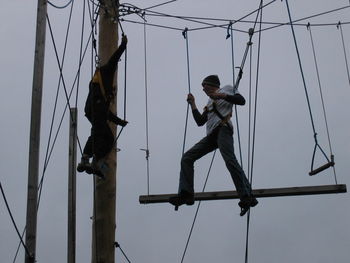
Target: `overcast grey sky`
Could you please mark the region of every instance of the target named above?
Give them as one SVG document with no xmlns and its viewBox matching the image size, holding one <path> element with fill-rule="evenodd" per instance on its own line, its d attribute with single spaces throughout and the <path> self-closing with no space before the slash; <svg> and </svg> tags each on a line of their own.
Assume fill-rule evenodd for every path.
<svg viewBox="0 0 350 263">
<path fill-rule="evenodd" d="M 262 32 L 258 90 L 256 138 L 253 177 L 253 188 L 267 188 L 335 184 L 333 170 L 329 169 L 313 177 L 309 176 L 314 140 L 309 112 L 290 26 L 283 26 Z M 143 25 L 123 21 L 122 26 L 129 39 L 127 66 L 127 119 L 129 123 L 119 139 L 117 186 L 117 223 L 116 238 L 131 262 L 180 262 L 197 205 L 190 207 L 182 207 L 176 212 L 169 204 L 143 205 L 138 204 L 138 196 L 147 194 L 145 153 L 139 149 L 146 148 Z M 348 194 L 266 198 L 259 199 L 259 204 L 251 213 L 249 241 L 249 262 L 279 262 L 346 263 L 350 257 L 350 199 Z M 17 225 L 21 231 L 25 226 L 27 187 L 28 148 L 37 1 L 2 0 L 0 32 L 1 36 L 0 67 L 2 73 L 1 120 L 1 171 L 0 179 Z M 175 193 L 177 189 L 186 113 L 187 79 L 186 47 L 181 28 L 195 29 L 204 25 L 178 19 L 147 16 L 147 22 L 172 27 L 180 30 L 147 26 L 147 67 L 149 110 L 150 194 Z M 334 25 L 311 27 L 314 40 L 327 115 L 338 183 L 349 184 L 350 129 L 349 120 L 349 108 L 350 88 L 339 29 Z M 37 262 L 66 262 L 67 215 L 68 118 L 65 116 L 45 177 L 38 218 Z M 246 217 L 240 217 L 236 200 L 202 202 L 184 262 L 244 262 L 246 226 Z M 209 74 L 218 74 L 222 84 L 232 84 L 231 41 L 226 39 L 226 28 L 216 28 L 188 31 L 189 43 L 191 87 L 199 108 L 204 107 L 207 99 L 200 86 L 201 80 Z M 167 14 L 211 18 L 238 19 L 259 7 L 259 1 L 191 1 L 180 0 L 151 10 Z M 329 149 L 309 34 L 306 26 L 294 26 L 319 143 L 329 156 Z M 77 262 L 89 262 L 91 256 L 92 176 L 78 173 L 77 184 Z M 40 174 L 42 173 L 59 73 L 51 39 L 47 29 L 42 124 Z M 74 1 L 72 23 L 63 73 L 67 87 L 71 88 L 77 69 L 79 54 L 83 1 Z M 0 201 L 0 250 L 1 262 L 12 262 L 19 241 L 1 196 Z M 349 5 L 349 1 L 296 0 L 289 2 L 293 19 L 298 19 Z M 79 112 L 78 129 L 79 140 L 84 144 L 90 130 L 89 122 L 84 118 L 83 109 L 91 70 L 90 49 L 82 67 L 78 103 Z M 207 185 L 207 191 L 233 190 L 234 187 L 220 155 L 217 154 Z M 61 58 L 70 8 L 56 10 L 49 5 L 48 12 Z M 276 1 L 263 10 L 263 22 L 288 22 L 288 15 L 285 1 Z M 239 109 L 240 130 L 244 168 L 247 172 L 249 103 Z M 305 24 L 350 22 L 349 7 L 335 12 L 301 21 Z M 212 154 L 195 163 L 195 189 L 201 192 Z M 186 143 L 186 150 L 205 135 L 205 127 L 198 128 L 190 115 Z M 248 37 L 248 33 L 234 32 L 235 65 L 240 65 Z M 118 115 L 123 117 L 124 56 L 119 67 Z M 253 101 L 255 97 L 255 89 L 258 34 L 253 36 L 252 77 Z M 248 58 L 239 90 L 249 101 L 249 62 Z M 55 133 L 66 102 L 61 88 L 54 128 Z M 130 0 L 136 7 L 145 8 L 163 2 Z M 343 24 L 343 29 L 347 53 L 349 57 L 350 26 Z M 233 27 L 246 32 L 252 23 L 237 23 Z M 127 262 L 118 249 L 115 262 Z M 318 150 L 315 166 L 325 163 Z M 22 262 L 25 249 L 21 248 L 16 262 Z M 91 29 L 88 23 L 85 27 L 84 44 Z M 129 15 L 127 19 L 143 22 L 137 15 Z M 235 132 L 235 149 L 238 156 L 238 140 Z M 244 20 L 252 21 L 256 18 L 253 14 Z M 228 22 L 208 21 L 217 24 L 224 24 Z M 51 1 L 58 5 L 64 1 Z"/>
</svg>

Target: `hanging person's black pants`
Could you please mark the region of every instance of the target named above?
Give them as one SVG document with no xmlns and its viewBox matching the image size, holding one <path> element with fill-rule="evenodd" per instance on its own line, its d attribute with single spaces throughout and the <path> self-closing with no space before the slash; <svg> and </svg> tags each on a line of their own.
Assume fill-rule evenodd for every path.
<svg viewBox="0 0 350 263">
<path fill-rule="evenodd" d="M 113 133 L 112 132 L 107 122 L 108 121 L 94 121 L 96 122 L 92 123 L 91 134 L 88 139 L 84 148 L 83 153 L 85 155 L 89 156 L 90 158 L 94 156 L 95 156 L 97 161 L 102 158 L 108 154 L 113 147 L 114 139 Z"/>
</svg>

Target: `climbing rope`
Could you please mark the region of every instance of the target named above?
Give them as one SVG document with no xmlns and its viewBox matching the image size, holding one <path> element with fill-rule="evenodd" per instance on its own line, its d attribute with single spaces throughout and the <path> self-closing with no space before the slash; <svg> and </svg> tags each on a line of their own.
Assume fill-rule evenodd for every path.
<svg viewBox="0 0 350 263">
<path fill-rule="evenodd" d="M 321 100 L 322 104 L 323 114 L 325 122 L 326 130 L 328 141 L 331 159 L 334 164 L 334 155 L 332 150 L 332 146 L 331 142 L 329 129 L 328 125 L 327 116 L 326 112 L 324 99 L 322 89 L 321 83 L 319 70 L 318 66 L 317 59 L 314 42 L 313 38 L 312 31 L 310 24 L 308 24 L 307 28 L 309 32 L 310 39 L 313 53 L 314 62 L 317 76 L 318 84 L 320 95 Z M 337 183 L 337 179 L 334 166 L 333 167 L 333 172 L 336 185 Z"/>
<path fill-rule="evenodd" d="M 314 139 L 315 143 L 313 152 L 311 166 L 311 170 L 308 175 L 313 175 L 322 171 L 325 169 L 329 168 L 330 166 L 334 166 L 334 161 L 329 159 L 319 144 L 317 138 L 317 133 L 315 127 L 310 101 L 307 88 L 304 74 L 302 66 L 301 59 L 298 47 L 291 16 L 290 8 L 288 2 L 288 0 L 285 0 L 286 3 L 288 15 L 290 22 L 291 29 L 295 46 L 299 65 L 300 71 L 302 78 L 305 93 L 308 107 L 312 126 L 314 137 Z M 318 168 L 314 170 L 313 168 L 315 155 L 317 149 L 319 149 L 327 161 L 327 164 Z"/>
<path fill-rule="evenodd" d="M 120 248 L 119 249 L 122 253 L 124 257 L 127 261 L 128 262 L 130 263 L 131 262 L 124 251 L 123 250 L 118 242 L 115 242 L 114 244 L 116 248 Z"/>
<path fill-rule="evenodd" d="M 345 62 L 347 73 L 349 84 L 350 86 L 350 77 L 348 61 L 347 56 L 345 45 L 344 37 L 342 27 L 342 23 L 339 21 L 337 25 L 337 30 L 338 28 L 341 36 L 341 39 L 342 45 L 344 56 Z"/>
<path fill-rule="evenodd" d="M 149 146 L 149 128 L 148 107 L 148 82 L 147 61 L 147 37 L 146 24 L 146 20 L 144 16 L 143 40 L 144 48 L 144 78 L 145 98 L 145 127 L 146 149 L 142 149 L 140 150 L 145 151 L 146 165 L 147 186 L 147 193 L 149 196 L 150 192 L 150 178 L 149 159 L 150 155 Z"/>
<path fill-rule="evenodd" d="M 71 4 L 73 4 L 74 0 L 69 0 L 69 2 L 66 2 L 68 3 L 62 6 L 58 6 L 54 4 L 50 1 L 48 1 L 48 4 L 55 8 L 59 9 L 63 9 L 67 7 Z"/>
<path fill-rule="evenodd" d="M 201 203 L 201 201 L 199 201 L 197 207 L 192 224 L 190 228 L 189 234 L 187 239 L 185 247 L 182 255 L 181 262 L 182 263 L 183 263 L 188 247 L 192 234 L 195 224 L 198 214 Z M 207 174 L 202 190 L 203 193 L 205 191 L 208 180 L 212 167 L 215 158 L 216 152 L 216 150 L 215 150 L 212 157 Z"/>
<path fill-rule="evenodd" d="M 187 70 L 188 89 L 188 93 L 191 93 L 191 89 L 190 72 L 190 68 L 189 51 L 189 47 L 188 32 L 188 28 L 186 27 L 182 33 L 186 43 L 186 52 Z M 188 122 L 189 110 L 190 106 L 187 102 L 187 105 L 186 116 L 184 133 L 183 142 L 182 155 L 184 154 L 185 150 L 186 139 L 187 135 L 187 130 Z"/>
<path fill-rule="evenodd" d="M 127 100 L 127 48 L 126 46 L 124 53 L 124 59 L 125 57 L 124 66 L 124 98 L 123 96 L 124 106 L 123 119 L 126 120 L 126 116 Z M 121 127 L 120 131 L 119 132 L 114 141 L 113 145 L 115 145 L 117 142 L 124 128 L 125 127 Z"/>
<path fill-rule="evenodd" d="M 25 244 L 23 240 L 23 235 L 22 237 L 18 229 L 17 225 L 15 221 L 9 205 L 3 188 L 1 182 L 0 183 L 0 188 L 5 204 L 10 217 L 13 225 L 20 240 L 20 246 L 21 244 L 24 248 L 27 255 L 28 256 L 30 257 L 31 255 L 28 248 Z"/>
<path fill-rule="evenodd" d="M 259 75 L 261 47 L 261 40 L 262 30 L 261 32 L 263 9 L 262 10 L 263 0 L 261 0 L 260 5 L 260 13 L 259 11 L 260 19 L 259 28 L 258 43 L 257 62 L 256 69 L 255 92 L 254 110 L 253 119 L 252 142 L 250 140 L 250 130 L 251 128 L 249 124 L 249 135 L 248 152 L 250 153 L 251 148 L 251 156 L 249 155 L 248 160 L 248 176 L 251 187 L 253 183 L 253 178 L 255 150 L 256 126 L 258 98 Z M 246 240 L 245 263 L 248 263 L 249 249 L 249 236 L 251 212 L 249 209 L 247 216 L 246 235 Z M 250 49 L 250 80 L 249 111 L 250 115 L 249 116 L 249 123 L 251 122 L 251 91 L 252 55 L 252 49 Z M 258 14 L 256 20 L 258 20 Z"/>
<path fill-rule="evenodd" d="M 59 91 L 61 84 L 62 79 L 63 81 L 63 76 L 62 71 L 59 78 L 58 85 L 55 100 L 53 112 L 50 126 L 49 135 L 44 161 L 44 166 L 41 177 L 40 182 L 38 186 L 38 199 L 37 210 L 39 207 L 40 202 L 43 184 L 44 177 L 46 172 L 55 143 L 57 138 L 58 132 L 61 126 L 62 120 L 59 126 L 58 130 L 51 147 L 51 151 L 50 149 L 51 137 L 52 139 L 53 126 L 55 118 L 57 106 L 58 96 Z M 72 3 L 70 10 L 65 39 L 63 53 L 62 58 L 60 64 L 60 68 L 62 68 L 64 64 L 64 62 L 68 40 L 69 31 L 71 22 L 72 12 L 74 1 L 69 2 Z M 16 261 L 20 246 L 20 244 L 19 244 L 16 251 L 13 262 L 15 262 Z M 25 227 L 21 235 L 23 239 L 23 235 L 24 237 L 26 227 Z M 52 39 L 54 42 L 53 35 L 51 33 Z M 48 18 L 48 14 L 47 19 L 49 22 Z"/>
<path fill-rule="evenodd" d="M 231 49 L 231 53 L 232 73 L 232 80 L 233 92 L 235 89 L 235 72 L 234 53 L 234 44 L 233 33 L 233 29 L 232 25 L 233 25 L 232 21 L 230 21 L 227 31 L 226 39 L 230 38 Z M 238 142 L 240 161 L 242 168 L 243 166 L 242 148 L 241 145 L 240 132 L 239 125 L 238 112 L 237 105 L 234 105 L 235 112 L 235 116 L 237 131 Z"/>
</svg>

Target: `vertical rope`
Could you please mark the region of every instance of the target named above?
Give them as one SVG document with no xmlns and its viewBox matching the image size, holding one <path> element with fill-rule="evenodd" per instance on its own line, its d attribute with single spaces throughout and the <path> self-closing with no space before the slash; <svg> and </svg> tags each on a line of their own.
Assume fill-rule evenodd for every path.
<svg viewBox="0 0 350 263">
<path fill-rule="evenodd" d="M 93 232 L 95 247 L 95 251 L 93 252 L 95 256 L 95 262 L 98 262 L 98 251 L 97 247 L 98 243 L 97 234 L 97 227 L 96 214 L 97 216 L 96 209 L 96 180 L 95 176 L 92 177 L 93 185 L 93 214 L 94 234 Z M 95 61 L 95 67 L 98 66 L 99 62 L 98 54 L 96 44 L 96 40 L 94 34 L 94 29 L 97 30 L 96 24 L 97 20 L 97 16 L 96 18 L 95 24 L 90 18 L 91 22 L 91 28 L 92 44 L 92 48 L 91 69 L 91 77 L 92 77 L 94 73 L 94 69 L 93 64 Z M 93 17 L 94 6 L 94 2 L 93 1 L 92 7 L 92 11 L 90 15 L 90 17 Z M 99 14 L 100 10 L 97 10 L 98 14 Z M 94 144 L 93 142 L 93 146 L 94 148 Z M 95 51 L 95 56 L 94 54 Z"/>
<path fill-rule="evenodd" d="M 315 144 L 312 157 L 311 166 L 311 171 L 313 170 L 314 160 L 317 147 L 318 148 L 319 148 L 321 152 L 329 163 L 330 161 L 325 153 L 318 143 L 317 138 L 317 133 L 315 129 L 315 126 L 309 97 L 304 74 L 302 66 L 301 59 L 298 47 L 295 33 L 290 10 L 288 2 L 288 0 L 285 0 L 286 3 L 288 15 L 290 22 L 291 29 L 295 46 L 299 65 L 300 71 L 302 78 L 305 93 L 311 121 L 314 137 Z"/>
<path fill-rule="evenodd" d="M 124 105 L 123 119 L 126 120 L 126 116 L 127 102 L 127 48 L 126 46 L 124 53 L 125 62 L 124 63 L 124 97 L 123 99 Z M 119 132 L 114 142 L 114 146 L 116 144 L 124 128 L 125 127 L 122 127 Z"/>
<path fill-rule="evenodd" d="M 232 26 L 233 24 L 231 20 L 228 27 L 228 29 L 226 39 L 230 38 L 231 50 L 231 57 L 232 69 L 232 73 L 233 81 L 232 79 L 233 90 L 235 90 L 235 72 L 234 53 L 234 49 L 233 30 Z M 234 105 L 235 111 L 235 117 L 237 130 L 238 144 L 239 150 L 240 162 L 243 169 L 242 147 L 241 146 L 240 132 L 239 125 L 238 112 L 237 105 Z"/>
<path fill-rule="evenodd" d="M 186 42 L 186 52 L 187 70 L 188 88 L 188 93 L 191 93 L 190 76 L 190 70 L 189 53 L 189 49 L 188 32 L 188 28 L 186 27 L 184 31 L 182 33 L 184 38 Z M 183 142 L 182 155 L 183 155 L 185 151 L 185 147 L 187 134 L 188 118 L 189 114 L 189 104 L 187 103 L 186 119 L 185 124 L 184 135 Z"/>
<path fill-rule="evenodd" d="M 143 34 L 144 38 L 144 74 L 145 94 L 145 112 L 146 132 L 145 130 L 146 136 L 146 149 L 140 149 L 145 151 L 146 153 L 146 159 L 147 171 L 146 169 L 147 175 L 147 193 L 149 196 L 150 192 L 150 182 L 149 161 L 149 128 L 148 107 L 148 82 L 147 61 L 147 40 L 146 23 L 146 19 L 144 19 L 144 30 Z"/>
<path fill-rule="evenodd" d="M 290 22 L 293 39 L 295 45 L 300 71 L 302 78 L 304 89 L 305 92 L 308 105 L 309 112 L 311 120 L 311 122 L 314 134 L 316 133 L 315 128 L 314 122 L 309 99 L 306 83 L 302 66 L 301 61 L 300 55 L 297 43 L 294 29 L 291 16 L 288 0 L 285 0 L 286 3 L 288 15 Z"/>
<path fill-rule="evenodd" d="M 23 235 L 22 237 L 18 229 L 17 225 L 15 221 L 9 205 L 4 191 L 2 185 L 0 181 L 0 190 L 2 195 L 8 212 L 11 219 L 13 225 L 20 240 L 20 245 L 22 245 L 26 252 L 27 256 L 31 257 L 30 251 L 26 245 L 23 240 Z"/>
<path fill-rule="evenodd" d="M 190 230 L 189 235 L 187 239 L 184 251 L 181 259 L 181 263 L 183 263 L 187 250 L 189 243 L 191 237 L 193 232 L 194 227 L 198 214 L 201 203 L 201 201 L 199 201 L 197 207 L 195 214 Z M 204 192 L 206 187 L 211 170 L 215 158 L 216 152 L 216 150 L 215 150 L 212 157 L 209 168 L 207 174 L 205 182 L 202 189 L 202 192 Z"/>
<path fill-rule="evenodd" d="M 262 19 L 263 11 L 262 13 L 263 0 L 261 0 L 260 5 L 259 11 L 260 17 L 259 29 L 258 48 L 256 72 L 255 91 L 254 113 L 253 127 L 252 140 L 251 163 L 249 179 L 250 184 L 252 185 L 253 179 L 253 169 L 255 149 L 256 122 L 257 112 L 258 92 L 259 72 L 260 64 L 261 38 L 262 30 L 261 32 L 262 23 Z M 248 263 L 249 249 L 249 240 L 250 222 L 250 218 L 251 212 L 249 209 L 247 216 L 246 237 L 245 263 Z M 250 73 L 251 71 L 252 62 L 251 64 L 252 55 L 252 50 L 251 48 L 250 57 Z M 251 85 L 251 73 L 250 75 L 250 87 Z M 250 149 L 250 144 L 249 147 Z"/>
<path fill-rule="evenodd" d="M 315 134 L 316 134 L 315 126 L 310 103 L 309 97 L 304 74 L 301 61 L 300 55 L 298 47 L 295 33 L 291 16 L 290 8 L 289 7 L 288 0 L 285 0 L 286 3 L 288 15 L 290 22 L 291 29 L 297 55 L 298 62 L 302 79 L 305 93 L 309 111 L 311 122 L 314 135 Z"/>
<path fill-rule="evenodd" d="M 307 26 L 307 28 L 309 32 L 313 54 L 314 61 L 317 77 L 320 95 L 322 104 L 323 114 L 325 122 L 327 135 L 330 152 L 330 155 L 333 156 L 332 146 L 331 142 L 329 129 L 328 124 L 326 111 L 325 106 L 322 89 L 319 71 L 314 43 L 310 22 Z M 334 166 L 333 167 L 333 172 L 336 185 L 337 183 L 337 178 Z"/>
<path fill-rule="evenodd" d="M 341 23 L 339 20 L 337 27 L 339 29 L 340 29 L 341 38 L 343 50 L 345 61 L 347 73 L 349 84 L 350 86 L 350 76 L 348 62 L 347 55 L 346 51 L 344 37 Z"/>
<path fill-rule="evenodd" d="M 250 65 L 249 66 L 249 111 L 248 116 L 249 114 L 248 129 L 248 171 L 247 173 L 249 178 L 249 182 L 251 182 L 252 181 L 251 176 L 252 175 L 251 170 L 251 146 L 250 148 L 251 142 L 251 112 L 252 104 L 251 100 L 252 94 L 252 49 L 250 49 L 249 57 L 249 61 Z M 245 247 L 246 245 L 245 254 L 245 262 L 248 262 L 248 255 L 249 239 L 250 219 L 250 211 L 248 211 L 247 216 L 246 232 L 246 236 Z"/>
</svg>

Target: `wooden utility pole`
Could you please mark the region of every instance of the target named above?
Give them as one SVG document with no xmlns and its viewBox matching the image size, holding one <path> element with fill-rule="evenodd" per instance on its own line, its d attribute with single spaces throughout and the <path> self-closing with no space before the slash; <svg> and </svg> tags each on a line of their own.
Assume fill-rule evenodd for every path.
<svg viewBox="0 0 350 263">
<path fill-rule="evenodd" d="M 92 263 L 115 263 L 115 246 L 116 214 L 116 145 L 105 159 L 109 166 L 109 170 L 105 180 L 95 178 L 94 207 L 92 237 Z M 107 62 L 113 53 L 118 47 L 118 24 L 114 21 L 118 13 L 118 6 L 115 5 L 117 1 L 109 0 L 103 0 L 103 8 L 100 8 L 99 23 L 99 39 L 98 37 L 100 65 L 103 65 Z M 111 101 L 110 110 L 114 113 L 116 113 L 116 96 L 114 101 Z M 117 95 L 117 87 L 116 85 L 117 73 L 116 71 L 114 81 L 115 93 Z M 114 136 L 116 133 L 116 126 L 111 126 Z"/>
<path fill-rule="evenodd" d="M 75 263 L 76 255 L 76 160 L 77 132 L 77 108 L 71 108 L 69 117 L 70 121 L 69 136 L 69 151 L 68 174 L 68 226 L 67 259 L 67 263 Z"/>
<path fill-rule="evenodd" d="M 41 117 L 42 95 L 44 60 L 45 50 L 46 24 L 47 4 L 47 0 L 38 0 L 37 14 L 36 37 L 35 47 L 34 68 L 32 89 L 31 122 L 30 130 L 29 153 L 28 176 L 27 204 L 26 227 L 26 235 L 25 242 L 30 254 L 25 256 L 25 263 L 32 263 L 35 261 L 36 253 L 36 243 L 37 221 L 38 189 L 39 161 L 40 135 Z"/>
</svg>

